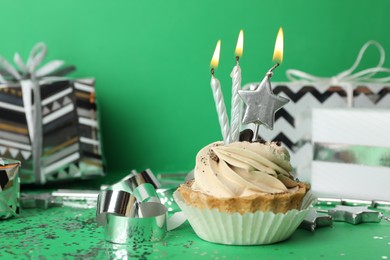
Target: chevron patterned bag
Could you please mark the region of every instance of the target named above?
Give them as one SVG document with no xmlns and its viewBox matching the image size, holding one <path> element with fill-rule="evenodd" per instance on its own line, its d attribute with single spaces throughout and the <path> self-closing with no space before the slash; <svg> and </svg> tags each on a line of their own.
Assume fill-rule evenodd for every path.
<svg viewBox="0 0 390 260">
<path fill-rule="evenodd" d="M 274 94 L 280 94 L 289 98 L 290 102 L 276 112 L 274 128 L 272 131 L 264 128 L 260 131 L 260 136 L 266 140 L 281 140 L 288 149 L 291 155 L 291 162 L 295 169 L 296 175 L 300 180 L 307 181 L 311 181 L 312 161 L 313 156 L 312 135 L 312 110 L 316 108 L 355 108 L 390 109 L 390 77 L 374 77 L 376 73 L 389 74 L 390 69 L 382 67 L 385 55 L 383 47 L 378 43 L 373 41 L 369 41 L 362 47 L 356 60 L 351 68 L 333 77 L 327 78 L 317 77 L 301 71 L 291 69 L 287 71 L 287 77 L 292 81 L 275 83 Z M 371 45 L 377 47 L 380 53 L 380 61 L 376 67 L 353 73 L 358 66 L 367 48 Z"/>
<path fill-rule="evenodd" d="M 95 99 L 94 79 L 71 80 L 62 76 L 74 70 L 74 66 L 62 68 L 63 61 L 54 60 L 37 69 L 45 57 L 47 48 L 43 43 L 38 43 L 33 49 L 26 63 L 20 58 L 19 54 L 15 54 L 14 61 L 18 65 L 19 71 L 14 68 L 4 58 L 0 57 L 0 156 L 6 157 L 21 161 L 20 175 L 21 183 L 32 183 L 41 184 L 59 180 L 81 178 L 89 178 L 103 174 L 102 156 L 100 147 L 97 117 L 97 110 Z"/>
</svg>

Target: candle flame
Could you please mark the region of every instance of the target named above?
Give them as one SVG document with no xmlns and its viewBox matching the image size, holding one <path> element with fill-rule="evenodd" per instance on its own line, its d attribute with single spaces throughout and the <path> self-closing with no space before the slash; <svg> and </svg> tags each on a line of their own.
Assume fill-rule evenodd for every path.
<svg viewBox="0 0 390 260">
<path fill-rule="evenodd" d="M 280 63 L 283 61 L 283 29 L 280 27 L 278 32 L 276 40 L 275 45 L 274 51 L 273 58 L 272 60 L 277 62 Z"/>
<path fill-rule="evenodd" d="M 221 40 L 218 40 L 214 53 L 212 59 L 210 63 L 210 67 L 215 69 L 216 68 L 218 67 L 219 61 L 220 52 Z"/>
<path fill-rule="evenodd" d="M 238 38 L 236 47 L 235 52 L 235 56 L 237 57 L 241 57 L 243 54 L 243 30 L 240 30 Z"/>
</svg>

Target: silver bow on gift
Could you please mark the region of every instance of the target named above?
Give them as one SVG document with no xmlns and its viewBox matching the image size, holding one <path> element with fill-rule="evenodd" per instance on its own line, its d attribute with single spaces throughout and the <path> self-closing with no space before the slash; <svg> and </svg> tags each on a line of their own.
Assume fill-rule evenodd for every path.
<svg viewBox="0 0 390 260">
<path fill-rule="evenodd" d="M 318 77 L 302 71 L 294 69 L 289 69 L 286 71 L 286 75 L 289 80 L 293 82 L 310 83 L 314 82 L 318 84 L 333 85 L 344 85 L 347 90 L 348 105 L 352 108 L 353 102 L 353 84 L 364 82 L 385 83 L 390 82 L 390 76 L 382 77 L 373 77 L 379 73 L 390 73 L 390 68 L 383 67 L 385 60 L 385 51 L 381 44 L 372 40 L 365 43 L 360 50 L 358 55 L 353 65 L 348 69 L 334 76 L 330 77 Z M 354 72 L 359 65 L 367 48 L 372 45 L 375 46 L 380 53 L 380 58 L 378 64 L 374 67 L 362 70 L 354 73 Z"/>
<path fill-rule="evenodd" d="M 24 63 L 19 53 L 15 53 L 14 58 L 14 62 L 17 66 L 19 70 L 15 69 L 5 58 L 0 56 L 0 88 L 10 88 L 21 87 L 23 100 L 24 110 L 26 118 L 29 135 L 32 146 L 33 166 L 33 170 L 36 176 L 36 182 L 42 184 L 45 182 L 44 178 L 41 174 L 41 170 L 40 159 L 42 151 L 42 117 L 41 102 L 40 83 L 48 83 L 54 80 L 61 79 L 61 76 L 66 74 L 74 69 L 74 67 L 67 67 L 60 70 L 60 68 L 65 62 L 57 59 L 49 62 L 38 69 L 38 68 L 46 56 L 47 52 L 47 46 L 41 42 L 35 45 L 31 51 L 27 61 Z"/>
</svg>

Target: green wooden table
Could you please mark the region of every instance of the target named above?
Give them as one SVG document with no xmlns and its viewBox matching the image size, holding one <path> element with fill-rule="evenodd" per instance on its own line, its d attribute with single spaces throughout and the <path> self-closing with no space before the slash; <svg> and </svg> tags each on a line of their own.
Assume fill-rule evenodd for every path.
<svg viewBox="0 0 390 260">
<path fill-rule="evenodd" d="M 197 237 L 187 222 L 180 227 L 167 233 L 166 238 L 160 242 L 131 245 L 117 245 L 104 242 L 103 228 L 98 226 L 95 220 L 95 208 L 85 209 L 65 207 L 55 207 L 47 209 L 26 209 L 22 211 L 20 216 L 6 220 L 0 221 L 0 259 L 158 259 L 301 259 L 390 259 L 390 222 L 382 221 L 378 223 L 367 223 L 356 225 L 340 222 L 335 222 L 333 227 L 322 227 L 315 232 L 299 229 L 286 241 L 272 245 L 254 246 L 231 246 L 215 244 L 204 241 Z M 386 216 L 390 216 L 390 209 L 382 209 Z"/>
</svg>

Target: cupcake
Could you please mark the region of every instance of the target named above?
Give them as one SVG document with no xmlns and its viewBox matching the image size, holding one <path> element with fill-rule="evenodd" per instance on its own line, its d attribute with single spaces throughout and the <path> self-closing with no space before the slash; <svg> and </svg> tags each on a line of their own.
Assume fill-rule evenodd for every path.
<svg viewBox="0 0 390 260">
<path fill-rule="evenodd" d="M 194 172 L 194 179 L 181 185 L 174 194 L 176 201 L 187 217 L 196 234 L 201 238 L 207 241 L 224 244 L 243 245 L 268 244 L 277 242 L 287 239 L 294 232 L 306 215 L 310 204 L 309 185 L 295 180 L 291 173 L 292 168 L 288 151 L 277 142 L 248 142 L 244 141 L 231 143 L 225 145 L 221 142 L 216 142 L 208 145 L 199 151 L 196 158 L 196 166 Z"/>
</svg>

